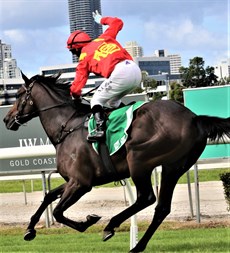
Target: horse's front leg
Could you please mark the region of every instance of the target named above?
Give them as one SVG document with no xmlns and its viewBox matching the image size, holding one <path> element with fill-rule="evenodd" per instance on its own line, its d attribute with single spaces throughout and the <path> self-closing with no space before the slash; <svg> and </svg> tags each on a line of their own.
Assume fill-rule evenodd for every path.
<svg viewBox="0 0 230 253">
<path fill-rule="evenodd" d="M 36 230 L 34 229 L 36 224 L 37 224 L 42 214 L 48 206 L 50 204 L 63 194 L 66 183 L 52 190 L 48 193 L 45 196 L 42 203 L 36 212 L 31 218 L 31 220 L 28 226 L 25 234 L 24 239 L 28 241 L 33 240 L 36 236 Z"/>
<path fill-rule="evenodd" d="M 65 188 L 65 190 L 59 202 L 55 208 L 53 212 L 53 214 L 57 222 L 61 223 L 70 227 L 80 232 L 84 232 L 87 228 L 96 223 L 101 217 L 93 214 L 94 215 L 89 215 L 86 217 L 86 221 L 82 222 L 73 221 L 73 220 L 66 218 L 63 214 L 66 210 L 80 199 L 85 193 L 89 192 L 92 188 L 92 187 L 85 186 L 80 184 L 77 180 L 73 180 L 71 179 L 67 184 Z"/>
</svg>

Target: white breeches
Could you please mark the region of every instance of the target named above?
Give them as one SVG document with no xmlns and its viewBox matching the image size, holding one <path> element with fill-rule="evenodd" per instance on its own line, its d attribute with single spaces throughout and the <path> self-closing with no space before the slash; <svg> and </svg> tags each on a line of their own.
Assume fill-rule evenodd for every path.
<svg viewBox="0 0 230 253">
<path fill-rule="evenodd" d="M 121 104 L 121 98 L 127 94 L 132 90 L 138 86 L 141 82 L 142 77 L 140 69 L 136 63 L 130 60 L 126 60 L 117 64 L 114 69 L 109 78 L 104 81 L 99 87 L 93 96 L 91 100 L 91 109 L 95 105 L 99 105 L 104 106 L 106 103 L 109 107 L 116 108 Z"/>
</svg>

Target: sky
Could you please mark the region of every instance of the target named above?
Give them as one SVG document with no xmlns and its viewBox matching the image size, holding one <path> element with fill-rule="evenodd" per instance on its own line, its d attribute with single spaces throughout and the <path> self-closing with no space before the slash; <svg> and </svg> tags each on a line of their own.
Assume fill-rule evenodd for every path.
<svg viewBox="0 0 230 253">
<path fill-rule="evenodd" d="M 102 16 L 115 16 L 121 18 L 124 23 L 124 27 L 119 33 L 117 39 L 124 46 L 125 42 L 130 41 L 135 41 L 144 49 L 144 56 L 153 56 L 155 50 L 160 49 L 166 49 L 169 54 L 180 54 L 182 59 L 182 66 L 187 67 L 189 64 L 189 60 L 197 56 L 202 57 L 205 62 L 205 66 L 214 66 L 230 57 L 230 51 L 230 0 L 101 0 Z M 70 33 L 68 11 L 68 0 L 0 0 L 0 37 L 2 43 L 11 44 L 13 57 L 17 60 L 18 67 L 29 77 L 39 73 L 40 67 L 57 65 L 61 64 L 72 63 L 72 58 L 71 54 L 66 47 L 66 42 Z"/>
</svg>

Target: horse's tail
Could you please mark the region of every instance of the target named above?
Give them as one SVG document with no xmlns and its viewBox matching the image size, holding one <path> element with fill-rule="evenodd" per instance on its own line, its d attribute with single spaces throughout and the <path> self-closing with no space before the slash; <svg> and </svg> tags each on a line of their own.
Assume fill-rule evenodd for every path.
<svg viewBox="0 0 230 253">
<path fill-rule="evenodd" d="M 209 141 L 219 142 L 217 141 L 222 140 L 224 142 L 226 142 L 226 135 L 229 139 L 230 137 L 230 117 L 228 118 L 223 118 L 212 116 L 207 116 L 199 115 L 201 116 L 196 116 L 195 119 L 196 122 L 198 127 L 205 136 L 211 140 Z"/>
</svg>

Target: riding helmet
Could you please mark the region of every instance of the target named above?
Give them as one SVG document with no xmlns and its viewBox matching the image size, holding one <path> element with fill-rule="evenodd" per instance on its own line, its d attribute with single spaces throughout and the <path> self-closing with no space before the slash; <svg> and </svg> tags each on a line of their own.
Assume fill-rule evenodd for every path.
<svg viewBox="0 0 230 253">
<path fill-rule="evenodd" d="M 86 33 L 80 30 L 77 30 L 72 33 L 71 34 L 68 39 L 67 42 L 67 48 L 71 50 L 72 49 L 80 49 L 88 43 L 92 41 L 91 40 L 90 36 Z"/>
</svg>

